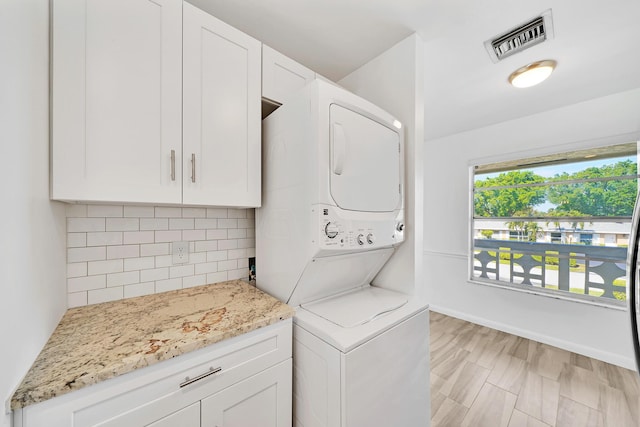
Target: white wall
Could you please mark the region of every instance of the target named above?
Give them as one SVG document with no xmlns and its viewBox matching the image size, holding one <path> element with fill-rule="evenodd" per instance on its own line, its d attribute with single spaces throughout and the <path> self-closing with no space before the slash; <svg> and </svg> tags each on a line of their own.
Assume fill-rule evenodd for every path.
<svg viewBox="0 0 640 427">
<path fill-rule="evenodd" d="M 0 234 L 2 241 L 0 249 L 0 335 L 2 342 L 0 373 L 0 398 L 3 404 L 8 400 L 55 327 L 66 308 L 64 210 L 62 204 L 49 202 L 48 155 L 48 39 L 49 0 L 3 0 L 0 10 L 0 143 L 1 174 L 0 193 L 3 202 L 0 211 Z M 2 411 L 0 426 L 9 426 L 9 417 Z"/>
<path fill-rule="evenodd" d="M 423 182 L 424 101 L 424 50 L 422 40 L 415 34 L 400 42 L 346 77 L 338 83 L 389 112 L 403 123 L 405 131 L 405 241 L 375 279 L 374 283 L 381 286 L 424 297 L 422 261 L 423 244 L 422 240 Z"/>
<path fill-rule="evenodd" d="M 495 328 L 520 335 L 627 367 L 634 368 L 627 312 L 471 283 L 468 282 L 469 210 L 470 199 L 469 166 L 471 161 L 488 162 L 600 145 L 607 142 L 629 142 L 640 133 L 640 88 L 542 113 L 428 141 L 425 150 L 425 204 L 430 207 L 424 211 L 425 235 L 424 263 L 427 274 L 428 298 L 433 309 Z"/>
</svg>

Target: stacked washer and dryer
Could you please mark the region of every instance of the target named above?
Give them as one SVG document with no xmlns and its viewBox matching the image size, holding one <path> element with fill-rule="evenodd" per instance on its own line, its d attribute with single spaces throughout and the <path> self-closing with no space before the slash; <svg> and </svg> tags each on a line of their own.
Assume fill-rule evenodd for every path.
<svg viewBox="0 0 640 427">
<path fill-rule="evenodd" d="M 404 239 L 404 149 L 402 125 L 391 115 L 350 92 L 324 81 L 316 80 L 305 87 L 263 121 L 263 203 L 256 213 L 257 287 L 297 308 L 294 323 L 294 424 L 299 427 L 415 427 L 429 425 L 428 324 L 427 305 L 410 295 L 372 285 L 372 281 Z"/>
</svg>

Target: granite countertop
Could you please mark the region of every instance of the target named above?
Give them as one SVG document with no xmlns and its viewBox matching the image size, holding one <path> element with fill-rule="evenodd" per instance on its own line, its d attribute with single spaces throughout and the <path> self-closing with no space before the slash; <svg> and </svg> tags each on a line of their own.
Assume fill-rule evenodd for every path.
<svg viewBox="0 0 640 427">
<path fill-rule="evenodd" d="M 17 409 L 49 399 L 188 352 L 196 350 L 221 341 L 292 317 L 295 313 L 292 308 L 243 281 L 236 280 L 215 284 L 144 296 L 70 309 L 66 313 L 13 396 L 11 402 L 11 409 Z"/>
</svg>

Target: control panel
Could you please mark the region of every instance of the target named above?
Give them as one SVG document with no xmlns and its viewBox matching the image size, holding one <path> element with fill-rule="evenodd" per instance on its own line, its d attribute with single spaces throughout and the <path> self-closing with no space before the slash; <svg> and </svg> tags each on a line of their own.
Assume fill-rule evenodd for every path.
<svg viewBox="0 0 640 427">
<path fill-rule="evenodd" d="M 335 250 L 367 250 L 393 246 L 401 243 L 404 239 L 404 224 L 401 219 L 391 213 L 372 214 L 367 213 L 363 214 L 350 212 L 346 214 L 341 209 L 320 206 L 314 209 L 318 219 L 314 235 L 318 237 L 318 243 L 322 249 Z"/>
</svg>

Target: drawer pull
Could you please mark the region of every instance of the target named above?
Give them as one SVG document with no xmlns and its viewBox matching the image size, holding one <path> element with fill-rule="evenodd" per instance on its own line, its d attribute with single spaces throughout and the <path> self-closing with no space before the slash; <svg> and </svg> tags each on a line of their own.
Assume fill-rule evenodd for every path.
<svg viewBox="0 0 640 427">
<path fill-rule="evenodd" d="M 184 382 L 180 383 L 179 387 L 182 388 L 187 386 L 198 381 L 207 377 L 214 374 L 218 373 L 222 370 L 221 366 L 216 368 L 210 367 L 208 371 L 193 378 L 186 377 Z"/>
</svg>

